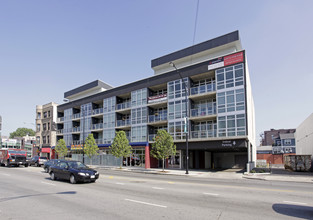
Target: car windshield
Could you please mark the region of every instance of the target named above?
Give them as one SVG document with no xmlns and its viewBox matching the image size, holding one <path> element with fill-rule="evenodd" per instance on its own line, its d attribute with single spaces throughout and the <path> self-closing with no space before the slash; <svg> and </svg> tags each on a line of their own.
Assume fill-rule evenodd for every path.
<svg viewBox="0 0 313 220">
<path fill-rule="evenodd" d="M 24 151 L 19 151 L 9 150 L 9 153 L 12 154 L 26 154 L 26 152 Z"/>
<path fill-rule="evenodd" d="M 72 162 L 68 162 L 70 168 L 78 169 L 76 168 L 80 169 L 82 168 L 86 168 L 88 167 L 84 164 L 80 162 L 76 161 L 70 161 Z"/>
</svg>

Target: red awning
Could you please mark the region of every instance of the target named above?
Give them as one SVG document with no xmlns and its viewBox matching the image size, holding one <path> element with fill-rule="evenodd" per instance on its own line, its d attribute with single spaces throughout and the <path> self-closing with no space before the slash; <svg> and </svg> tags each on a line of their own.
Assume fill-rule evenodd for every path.
<svg viewBox="0 0 313 220">
<path fill-rule="evenodd" d="M 50 148 L 42 148 L 41 151 L 43 153 L 50 153 Z"/>
</svg>

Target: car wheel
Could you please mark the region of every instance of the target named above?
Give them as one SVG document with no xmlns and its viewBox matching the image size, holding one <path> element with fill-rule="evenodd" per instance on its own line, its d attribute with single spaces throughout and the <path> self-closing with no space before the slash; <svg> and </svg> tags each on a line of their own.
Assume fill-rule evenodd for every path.
<svg viewBox="0 0 313 220">
<path fill-rule="evenodd" d="M 28 164 L 23 165 L 26 167 L 28 167 Z"/>
<path fill-rule="evenodd" d="M 46 166 L 45 171 L 47 174 L 49 170 Z"/>
<path fill-rule="evenodd" d="M 56 180 L 55 175 L 52 171 L 50 174 L 51 181 L 52 180 Z"/>
<path fill-rule="evenodd" d="M 71 175 L 70 178 L 70 182 L 71 184 L 75 184 L 76 182 L 75 176 L 73 175 Z"/>
</svg>

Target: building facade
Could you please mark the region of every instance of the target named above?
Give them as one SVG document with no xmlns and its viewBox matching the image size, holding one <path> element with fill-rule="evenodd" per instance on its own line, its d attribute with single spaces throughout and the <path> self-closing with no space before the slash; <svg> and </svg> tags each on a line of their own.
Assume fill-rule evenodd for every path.
<svg viewBox="0 0 313 220">
<path fill-rule="evenodd" d="M 177 147 L 177 155 L 171 158 L 170 163 L 173 167 L 178 167 L 182 169 L 186 167 L 187 138 L 188 136 L 189 162 L 188 167 L 196 169 L 231 168 L 245 168 L 248 164 L 248 169 L 254 166 L 256 159 L 255 134 L 254 106 L 248 68 L 246 60 L 246 54 L 241 45 L 238 31 L 236 31 L 193 46 L 158 58 L 151 61 L 151 66 L 155 73 L 154 76 L 114 88 L 100 81 L 95 81 L 65 93 L 64 97 L 68 99 L 67 103 L 58 106 L 57 140 L 63 138 L 73 151 L 81 149 L 83 141 L 89 133 L 93 134 L 100 149 L 104 151 L 108 150 L 118 130 L 124 130 L 134 150 L 134 155 L 140 159 L 140 165 L 147 168 L 159 166 L 158 161 L 150 157 L 151 145 L 158 129 L 166 129 L 172 136 Z"/>
<path fill-rule="evenodd" d="M 51 154 L 52 154 L 51 147 L 56 145 L 56 132 L 57 110 L 57 104 L 52 102 L 44 105 L 37 105 L 36 108 L 36 149 L 34 150 L 35 154 L 43 156 L 50 158 Z"/>
<path fill-rule="evenodd" d="M 296 133 L 296 139 L 297 155 L 311 155 L 311 164 L 313 164 L 313 112 L 309 117 L 304 120 L 297 128 Z M 313 170 L 313 166 L 311 166 L 311 171 Z"/>
</svg>

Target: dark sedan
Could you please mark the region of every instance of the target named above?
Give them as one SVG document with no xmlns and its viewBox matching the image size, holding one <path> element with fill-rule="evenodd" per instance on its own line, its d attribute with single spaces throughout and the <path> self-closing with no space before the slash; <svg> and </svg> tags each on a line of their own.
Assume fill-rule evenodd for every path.
<svg viewBox="0 0 313 220">
<path fill-rule="evenodd" d="M 44 163 L 44 164 L 43 168 L 46 173 L 50 172 L 49 171 L 49 168 L 54 165 L 62 161 L 63 161 L 65 160 L 57 159 L 52 159 L 48 161 Z"/>
<path fill-rule="evenodd" d="M 52 180 L 58 179 L 69 180 L 71 184 L 75 184 L 77 182 L 95 182 L 99 177 L 99 173 L 95 170 L 88 167 L 84 164 L 78 161 L 61 161 L 56 164 L 50 167 L 50 169 L 49 173 Z"/>
</svg>

